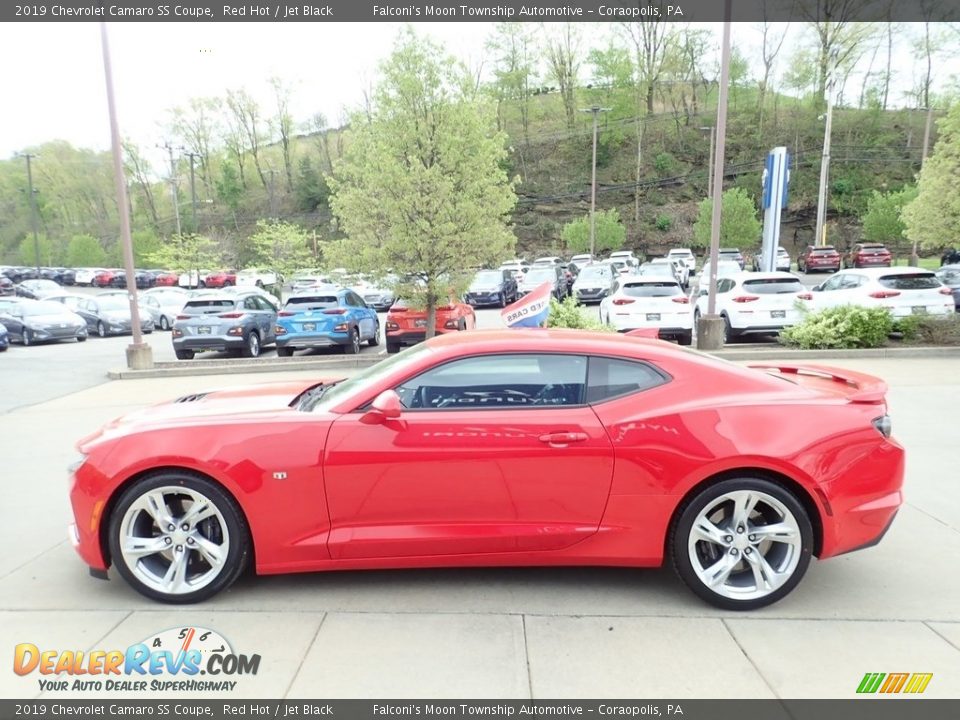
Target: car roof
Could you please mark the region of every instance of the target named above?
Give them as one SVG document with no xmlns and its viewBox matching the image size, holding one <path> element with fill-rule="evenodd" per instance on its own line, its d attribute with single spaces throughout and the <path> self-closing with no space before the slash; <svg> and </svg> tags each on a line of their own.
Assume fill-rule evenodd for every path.
<svg viewBox="0 0 960 720">
<path fill-rule="evenodd" d="M 232 303 L 247 295 L 253 295 L 256 293 L 239 293 L 235 294 L 219 293 L 210 293 L 208 294 L 199 294 L 189 298 L 188 303 L 195 301 L 228 301 Z"/>
<path fill-rule="evenodd" d="M 340 287 L 333 285 L 329 285 L 307 290 L 301 290 L 293 293 L 287 298 L 289 299 L 301 297 L 308 297 L 320 295 L 342 295 L 349 291 L 349 289 Z"/>
<path fill-rule="evenodd" d="M 799 277 L 791 273 L 784 271 L 771 271 L 767 272 L 743 272 L 733 276 L 727 276 L 739 280 L 777 279 L 801 281 Z"/>
<path fill-rule="evenodd" d="M 662 286 L 665 283 L 679 286 L 679 282 L 674 278 L 662 276 L 654 276 L 632 275 L 622 280 L 623 286 L 639 284 L 654 284 Z"/>
<path fill-rule="evenodd" d="M 668 251 L 668 254 L 673 253 L 693 254 L 691 249 L 687 248 L 673 248 Z"/>
</svg>

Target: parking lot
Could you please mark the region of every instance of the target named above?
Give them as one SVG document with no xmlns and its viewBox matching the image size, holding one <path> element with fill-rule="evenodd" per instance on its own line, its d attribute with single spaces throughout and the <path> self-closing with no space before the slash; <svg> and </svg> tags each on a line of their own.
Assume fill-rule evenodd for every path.
<svg viewBox="0 0 960 720">
<path fill-rule="evenodd" d="M 109 583 L 90 578 L 65 537 L 70 515 L 64 469 L 73 459 L 72 443 L 115 416 L 182 394 L 220 386 L 312 375 L 304 372 L 105 381 L 104 370 L 122 365 L 125 337 L 83 343 L 13 349 L 3 357 L 3 402 L 0 417 L 7 494 L 0 533 L 5 551 L 0 557 L 0 637 L 5 648 L 26 641 L 46 649 L 121 649 L 168 629 L 191 626 L 214 629 L 230 641 L 235 651 L 263 656 L 258 674 L 239 678 L 231 697 L 852 697 L 865 672 L 934 672 L 926 697 L 960 696 L 960 579 L 955 567 L 960 551 L 960 487 L 956 480 L 952 416 L 960 400 L 955 360 L 837 360 L 828 362 L 877 374 L 889 381 L 894 434 L 908 450 L 906 504 L 884 541 L 875 548 L 813 564 L 800 587 L 779 604 L 746 615 L 708 608 L 689 593 L 669 569 L 492 569 L 350 572 L 242 579 L 233 589 L 200 606 L 170 607 L 146 601 L 115 576 Z M 39 696 L 37 679 L 7 673 L 0 680 L 4 697 Z M 159 360 L 169 345 L 169 335 L 158 332 L 148 336 Z M 481 327 L 498 322 L 498 310 L 480 310 Z"/>
</svg>

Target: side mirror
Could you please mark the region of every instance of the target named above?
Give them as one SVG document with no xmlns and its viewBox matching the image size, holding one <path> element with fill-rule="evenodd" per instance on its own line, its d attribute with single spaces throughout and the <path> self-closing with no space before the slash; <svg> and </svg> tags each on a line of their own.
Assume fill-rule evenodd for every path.
<svg viewBox="0 0 960 720">
<path fill-rule="evenodd" d="M 388 420 L 396 419 L 401 416 L 402 406 L 398 394 L 392 390 L 385 390 L 375 398 L 371 404 L 371 408 L 366 416 L 372 416 L 371 419 Z"/>
</svg>

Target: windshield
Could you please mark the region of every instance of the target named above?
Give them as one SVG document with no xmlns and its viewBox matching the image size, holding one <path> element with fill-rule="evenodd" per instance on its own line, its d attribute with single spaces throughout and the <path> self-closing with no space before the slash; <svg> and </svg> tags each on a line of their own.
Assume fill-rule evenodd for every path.
<svg viewBox="0 0 960 720">
<path fill-rule="evenodd" d="M 101 310 L 112 311 L 125 310 L 129 312 L 129 299 L 124 295 L 117 295 L 115 296 L 98 297 L 96 300 Z"/>
<path fill-rule="evenodd" d="M 339 307 L 338 298 L 335 296 L 303 296 L 299 297 L 291 297 L 284 307 L 288 310 L 300 311 L 310 309 L 325 309 Z"/>
<path fill-rule="evenodd" d="M 671 265 L 667 264 L 647 264 L 640 267 L 640 274 L 644 275 L 661 276 L 672 277 L 674 273 Z"/>
<path fill-rule="evenodd" d="M 382 378 L 396 371 L 419 363 L 421 354 L 429 351 L 427 344 L 420 343 L 404 350 L 363 370 L 349 378 L 326 389 L 319 397 L 315 397 L 315 403 L 308 407 L 300 407 L 306 411 L 327 411 L 332 406 L 351 393 L 378 382 Z"/>
<path fill-rule="evenodd" d="M 536 269 L 529 271 L 525 277 L 525 283 L 527 284 L 549 282 L 554 282 L 556 279 L 556 272 L 550 269 Z"/>
<path fill-rule="evenodd" d="M 803 292 L 805 288 L 799 279 L 771 278 L 748 280 L 743 282 L 743 287 L 745 291 L 757 294 L 779 294 L 798 293 Z"/>
<path fill-rule="evenodd" d="M 663 297 L 678 296 L 683 294 L 682 290 L 676 282 L 652 282 L 650 283 L 633 283 L 624 285 L 621 292 L 626 295 L 632 297 Z"/>
<path fill-rule="evenodd" d="M 502 273 L 499 271 L 481 271 L 476 274 L 473 280 L 472 284 L 476 286 L 493 285 L 499 284 L 502 279 Z"/>
<path fill-rule="evenodd" d="M 587 267 L 581 271 L 578 277 L 579 281 L 591 280 L 608 279 L 612 276 L 610 272 L 607 268 L 599 267 Z"/>
<path fill-rule="evenodd" d="M 57 315 L 67 312 L 61 303 L 42 301 L 44 302 L 25 303 L 20 306 L 23 307 L 23 315 L 28 316 Z"/>
</svg>

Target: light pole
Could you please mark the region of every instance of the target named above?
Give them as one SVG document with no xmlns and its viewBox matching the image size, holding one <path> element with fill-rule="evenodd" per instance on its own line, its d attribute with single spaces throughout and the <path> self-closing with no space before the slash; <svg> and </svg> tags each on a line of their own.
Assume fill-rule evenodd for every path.
<svg viewBox="0 0 960 720">
<path fill-rule="evenodd" d="M 152 350 L 149 344 L 143 342 L 135 276 L 130 217 L 124 171 L 121 138 L 116 112 L 111 63 L 106 22 L 100 22 L 100 29 L 108 109 L 110 123 L 112 151 L 122 247 L 124 259 L 126 281 L 131 315 L 132 343 L 126 350 L 127 365 L 132 369 L 145 369 L 153 367 Z"/>
<path fill-rule="evenodd" d="M 28 199 L 30 204 L 32 233 L 34 240 L 35 257 L 37 276 L 39 279 L 41 263 L 38 232 L 38 214 L 36 202 L 36 191 L 33 186 L 31 160 L 38 156 L 30 153 L 24 153 L 22 156 L 26 159 L 26 165 L 28 184 Z"/>
<path fill-rule="evenodd" d="M 701 131 L 710 133 L 710 148 L 708 160 L 708 189 L 707 196 L 712 198 L 713 178 L 713 158 L 716 133 L 716 126 L 705 126 L 698 129 Z"/>
<path fill-rule="evenodd" d="M 712 210 L 710 256 L 710 268 L 707 315 L 700 317 L 697 327 L 697 347 L 702 350 L 716 350 L 723 346 L 725 322 L 716 312 L 717 265 L 719 252 L 723 177 L 731 47 L 731 30 L 732 0 L 724 0 L 724 18 L 721 54 L 721 72 L 718 101 L 715 144 L 712 167 Z"/>
<path fill-rule="evenodd" d="M 592 258 L 595 254 L 595 221 L 596 187 L 597 149 L 598 121 L 598 116 L 600 112 L 608 112 L 612 108 L 604 108 L 595 105 L 587 109 L 581 109 L 580 112 L 592 112 L 593 120 L 592 151 L 592 170 L 591 193 L 590 226 L 590 252 Z"/>
<path fill-rule="evenodd" d="M 932 106 L 927 108 L 927 114 L 923 142 L 921 165 L 921 172 L 928 154 L 929 146 L 929 141 L 932 122 L 933 110 Z M 918 243 L 915 238 L 912 245 L 912 250 L 909 265 L 915 267 L 919 265 L 918 248 Z"/>
<path fill-rule="evenodd" d="M 830 76 L 827 83 L 827 105 L 824 140 L 822 154 L 818 198 L 814 246 L 825 246 L 825 221 L 831 145 L 833 104 L 834 74 L 836 63 L 836 54 L 831 54 Z"/>
</svg>

